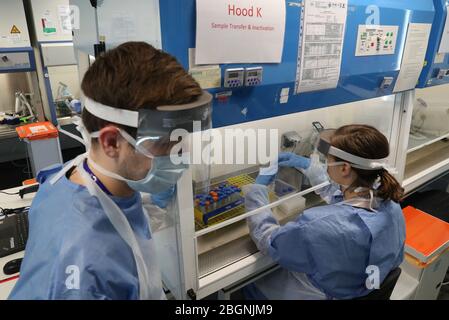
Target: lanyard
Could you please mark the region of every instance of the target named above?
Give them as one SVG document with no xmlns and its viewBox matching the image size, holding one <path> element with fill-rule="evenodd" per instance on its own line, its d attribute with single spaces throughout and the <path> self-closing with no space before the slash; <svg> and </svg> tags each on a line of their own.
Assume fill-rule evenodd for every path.
<svg viewBox="0 0 449 320">
<path fill-rule="evenodd" d="M 101 190 L 107 194 L 107 195 L 112 196 L 112 194 L 100 180 L 95 175 L 91 170 L 87 164 L 87 159 L 85 159 L 83 163 L 83 167 L 85 171 L 89 174 L 94 182 L 99 186 Z"/>
</svg>

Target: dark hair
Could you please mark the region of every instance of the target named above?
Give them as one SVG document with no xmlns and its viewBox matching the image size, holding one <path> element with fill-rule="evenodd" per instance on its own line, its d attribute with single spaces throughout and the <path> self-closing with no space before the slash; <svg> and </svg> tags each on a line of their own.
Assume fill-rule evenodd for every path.
<svg viewBox="0 0 449 320">
<path fill-rule="evenodd" d="M 331 145 L 342 150 L 360 157 L 371 159 L 382 159 L 388 157 L 389 153 L 389 144 L 387 138 L 375 128 L 367 125 L 348 125 L 338 128 L 331 139 Z M 376 195 L 385 200 L 392 200 L 396 202 L 400 201 L 403 195 L 403 189 L 396 179 L 385 169 L 375 170 L 365 170 L 352 167 L 358 176 L 358 180 L 354 182 L 354 187 L 366 187 L 371 188 L 378 177 L 380 177 L 380 186 L 377 190 Z"/>
<path fill-rule="evenodd" d="M 102 104 L 121 109 L 136 110 L 140 108 L 156 108 L 157 106 L 190 103 L 202 94 L 202 90 L 198 83 L 187 73 L 174 57 L 144 42 L 128 42 L 108 51 L 96 59 L 84 76 L 81 87 L 84 94 L 91 99 Z M 98 131 L 110 123 L 93 115 L 84 108 L 82 118 L 86 129 L 90 132 Z M 115 124 L 135 137 L 137 129 Z"/>
</svg>

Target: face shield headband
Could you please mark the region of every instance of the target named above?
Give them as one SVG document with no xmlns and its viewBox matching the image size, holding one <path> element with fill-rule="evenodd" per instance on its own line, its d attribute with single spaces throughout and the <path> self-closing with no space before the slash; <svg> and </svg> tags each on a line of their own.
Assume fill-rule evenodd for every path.
<svg viewBox="0 0 449 320">
<path fill-rule="evenodd" d="M 369 159 L 360 157 L 344 151 L 331 145 L 330 143 L 330 139 L 336 131 L 334 130 L 326 130 L 320 133 L 320 138 L 316 148 L 319 153 L 326 157 L 330 155 L 343 160 L 349 163 L 352 167 L 364 170 L 379 170 L 384 169 L 390 172 L 390 173 L 394 173 L 394 169 L 389 166 L 387 162 L 388 158 L 378 159 Z"/>
<path fill-rule="evenodd" d="M 87 97 L 84 98 L 84 106 L 90 113 L 99 118 L 109 122 L 119 124 L 130 127 L 137 128 L 137 140 L 131 137 L 122 130 L 120 131 L 123 137 L 140 152 L 147 156 L 152 158 L 163 150 L 171 147 L 173 143 L 170 140 L 170 136 L 173 131 L 181 129 L 186 133 L 192 133 L 198 131 L 206 130 L 211 128 L 212 99 L 212 95 L 205 90 L 202 95 L 198 98 L 194 102 L 180 105 L 174 105 L 160 106 L 153 109 L 141 108 L 137 111 L 125 110 L 104 105 L 93 100 Z M 98 133 L 91 133 L 91 137 L 98 137 Z"/>
</svg>

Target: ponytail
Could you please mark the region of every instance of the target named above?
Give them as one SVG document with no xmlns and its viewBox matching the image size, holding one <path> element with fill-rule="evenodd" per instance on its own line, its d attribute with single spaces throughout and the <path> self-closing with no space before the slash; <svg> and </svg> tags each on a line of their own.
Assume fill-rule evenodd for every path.
<svg viewBox="0 0 449 320">
<path fill-rule="evenodd" d="M 404 190 L 399 183 L 389 172 L 383 169 L 379 174 L 380 178 L 380 186 L 377 191 L 377 196 L 385 200 L 390 200 L 398 202 L 403 198 Z"/>
</svg>

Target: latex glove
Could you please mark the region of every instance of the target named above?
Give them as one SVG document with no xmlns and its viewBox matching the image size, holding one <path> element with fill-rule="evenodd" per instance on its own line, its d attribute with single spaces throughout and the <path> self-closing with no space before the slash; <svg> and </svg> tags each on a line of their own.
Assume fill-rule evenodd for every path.
<svg viewBox="0 0 449 320">
<path fill-rule="evenodd" d="M 267 167 L 263 167 L 259 169 L 259 174 L 257 178 L 255 183 L 258 184 L 267 186 L 273 182 L 274 181 L 278 171 L 278 160 L 276 159 L 271 161 L 269 166 Z"/>
<path fill-rule="evenodd" d="M 267 186 L 271 184 L 275 179 L 276 175 L 261 175 L 259 174 L 256 179 L 255 182 L 257 184 Z"/>
<path fill-rule="evenodd" d="M 176 191 L 176 186 L 174 186 L 163 192 L 156 194 L 152 194 L 151 196 L 151 202 L 161 208 L 166 208 L 168 204 L 171 200 Z"/>
<path fill-rule="evenodd" d="M 311 162 L 310 159 L 305 157 L 299 156 L 293 153 L 284 152 L 279 154 L 279 158 L 278 163 L 279 167 L 291 167 L 293 168 L 305 170 L 309 168 Z"/>
<path fill-rule="evenodd" d="M 266 186 L 254 184 L 243 185 L 242 190 L 244 195 L 245 201 L 245 207 L 247 212 L 254 210 L 258 208 L 266 205 L 270 203 L 269 199 L 268 190 Z"/>
<path fill-rule="evenodd" d="M 247 218 L 247 223 L 250 231 L 250 235 L 259 250 L 264 254 L 268 254 L 268 250 L 270 246 L 270 239 L 273 232 L 279 228 L 279 224 L 272 214 L 271 209 L 267 209 L 257 214 Z M 247 211 L 252 211 L 265 205 L 269 204 L 268 190 L 266 186 L 255 184 L 253 185 L 246 185 L 242 187 L 245 197 L 245 207 Z"/>
</svg>

